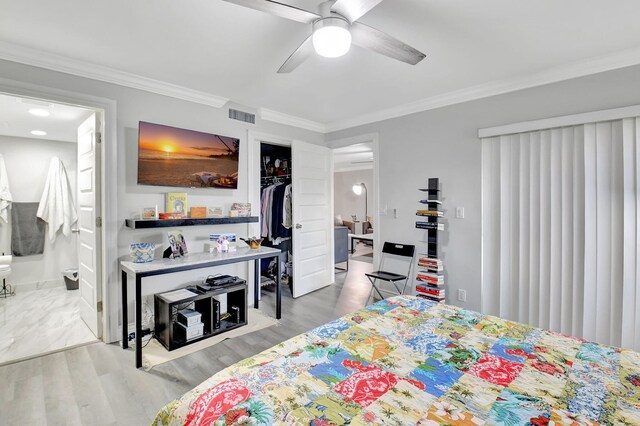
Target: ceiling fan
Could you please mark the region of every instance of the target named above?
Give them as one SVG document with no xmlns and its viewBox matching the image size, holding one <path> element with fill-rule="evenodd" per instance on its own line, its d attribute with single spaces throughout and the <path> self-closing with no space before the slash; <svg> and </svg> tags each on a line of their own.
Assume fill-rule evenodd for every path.
<svg viewBox="0 0 640 426">
<path fill-rule="evenodd" d="M 315 52 L 324 57 L 338 57 L 347 53 L 352 43 L 358 46 L 365 48 L 394 59 L 413 65 L 425 58 L 425 54 L 387 34 L 357 21 L 364 15 L 383 0 L 332 0 L 323 2 L 319 6 L 319 13 L 310 12 L 296 7 L 270 0 L 225 0 L 225 1 L 272 14 L 284 18 L 311 25 L 312 34 L 304 40 L 300 46 L 294 51 L 279 69 L 277 73 L 289 73 L 295 69 Z"/>
</svg>

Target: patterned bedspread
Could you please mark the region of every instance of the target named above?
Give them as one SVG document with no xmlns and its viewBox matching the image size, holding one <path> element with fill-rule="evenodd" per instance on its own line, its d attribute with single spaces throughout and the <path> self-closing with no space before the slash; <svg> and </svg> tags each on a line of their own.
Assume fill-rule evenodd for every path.
<svg viewBox="0 0 640 426">
<path fill-rule="evenodd" d="M 399 296 L 378 303 L 317 328 L 227 368 L 165 407 L 158 414 L 154 424 L 270 425 L 274 424 L 323 426 L 343 424 L 428 425 L 448 424 L 455 425 L 549 425 L 640 424 L 640 353 L 601 345 L 462 309 L 407 296 Z"/>
</svg>

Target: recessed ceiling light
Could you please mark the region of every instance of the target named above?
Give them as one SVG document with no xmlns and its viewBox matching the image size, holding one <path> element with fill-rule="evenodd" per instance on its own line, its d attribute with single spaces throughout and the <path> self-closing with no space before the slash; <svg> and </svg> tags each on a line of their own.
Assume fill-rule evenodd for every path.
<svg viewBox="0 0 640 426">
<path fill-rule="evenodd" d="M 47 110 L 39 108 L 31 108 L 33 109 L 29 109 L 28 112 L 33 115 L 41 117 L 46 117 L 50 115 L 50 112 Z"/>
<path fill-rule="evenodd" d="M 33 130 L 30 132 L 32 135 L 39 136 L 45 136 L 48 134 L 44 131 L 40 130 Z"/>
</svg>

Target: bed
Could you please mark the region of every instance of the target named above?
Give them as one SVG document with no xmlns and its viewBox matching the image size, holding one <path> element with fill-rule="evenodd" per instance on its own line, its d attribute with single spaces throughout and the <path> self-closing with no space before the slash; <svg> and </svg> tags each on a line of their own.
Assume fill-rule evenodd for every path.
<svg viewBox="0 0 640 426">
<path fill-rule="evenodd" d="M 157 425 L 273 425 L 367 425 L 374 424 L 397 425 L 553 425 L 640 424 L 640 353 L 602 345 L 411 296 L 398 296 L 377 303 L 291 339 L 223 370 L 163 408 L 153 423 Z"/>
</svg>

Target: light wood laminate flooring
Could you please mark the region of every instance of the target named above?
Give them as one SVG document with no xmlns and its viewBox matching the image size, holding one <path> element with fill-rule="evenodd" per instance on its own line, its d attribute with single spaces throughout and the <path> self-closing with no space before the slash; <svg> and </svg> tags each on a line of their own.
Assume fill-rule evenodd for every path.
<svg viewBox="0 0 640 426">
<path fill-rule="evenodd" d="M 134 350 L 122 350 L 119 344 L 96 343 L 0 367 L 0 425 L 149 425 L 161 407 L 227 366 L 260 352 L 285 340 L 364 306 L 371 287 L 363 273 L 371 270 L 372 264 L 351 260 L 348 273 L 336 270 L 335 284 L 294 300 L 288 288 L 283 289 L 283 314 L 279 325 L 228 340 L 200 351 L 158 366 L 148 372 L 134 369 Z M 275 300 L 274 293 L 263 292 L 261 306 L 268 315 L 273 315 Z"/>
</svg>

